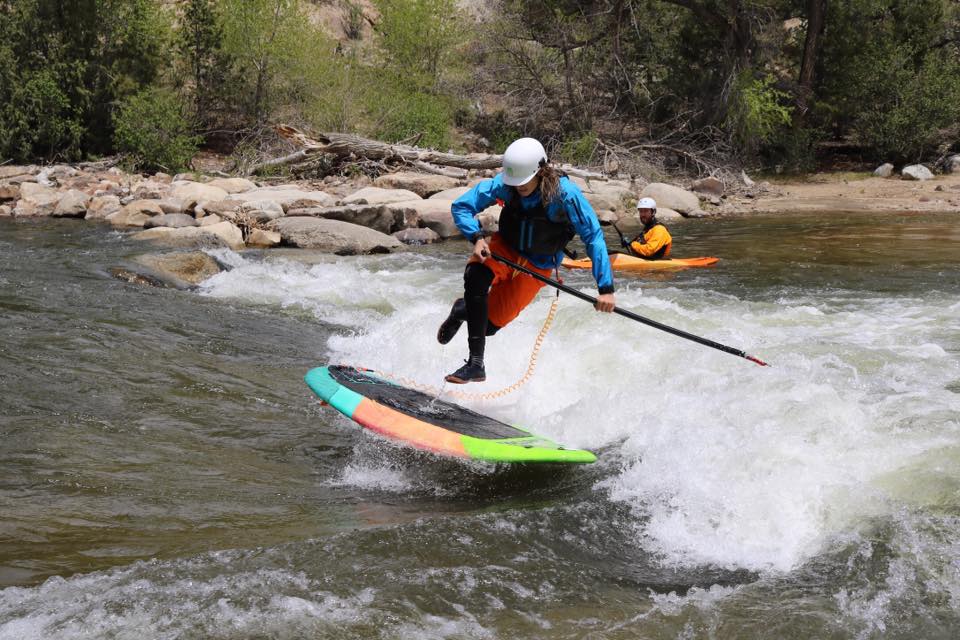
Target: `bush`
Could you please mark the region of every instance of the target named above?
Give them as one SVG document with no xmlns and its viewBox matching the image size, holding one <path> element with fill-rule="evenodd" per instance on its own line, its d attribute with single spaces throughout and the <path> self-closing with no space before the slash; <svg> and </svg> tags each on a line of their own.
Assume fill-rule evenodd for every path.
<svg viewBox="0 0 960 640">
<path fill-rule="evenodd" d="M 175 95 L 163 89 L 151 88 L 126 99 L 122 102 L 114 123 L 115 127 L 114 141 L 118 150 L 129 154 L 133 168 L 144 170 L 162 170 L 172 173 L 187 167 L 201 139 L 191 133 L 191 128 L 183 114 L 183 106 Z"/>
<path fill-rule="evenodd" d="M 418 146 L 446 149 L 450 143 L 450 130 L 454 117 L 455 107 L 451 99 L 441 95 L 436 95 L 401 84 L 390 88 L 382 82 L 369 96 L 367 107 L 377 124 L 372 132 L 373 137 L 388 141 L 399 141 L 422 134 Z"/>
<path fill-rule="evenodd" d="M 942 60 L 936 55 L 930 55 L 919 71 L 892 74 L 876 85 L 876 99 L 867 103 L 854 123 L 854 129 L 860 141 L 876 150 L 879 159 L 899 161 L 918 161 L 935 150 L 940 143 L 939 130 L 953 125 L 960 120 L 960 64 L 950 59 Z"/>
<path fill-rule="evenodd" d="M 577 138 L 564 140 L 558 151 L 559 159 L 574 165 L 585 165 L 589 164 L 593 157 L 597 144 L 597 138 L 596 134 L 592 132 L 588 132 Z"/>
<path fill-rule="evenodd" d="M 733 139 L 745 150 L 752 152 L 756 151 L 760 144 L 771 140 L 778 130 L 791 123 L 790 109 L 780 103 L 788 98 L 788 94 L 773 87 L 773 77 L 754 77 L 752 72 L 748 70 L 739 74 L 732 91 L 732 98 L 725 124 Z"/>
<path fill-rule="evenodd" d="M 47 158 L 60 157 L 67 160 L 77 159 L 81 154 L 81 143 L 86 130 L 77 107 L 59 85 L 57 72 L 50 68 L 33 71 L 26 71 L 6 89 L 9 93 L 0 109 L 0 156 L 9 157 L 18 161 L 26 161 L 40 157 Z"/>
</svg>

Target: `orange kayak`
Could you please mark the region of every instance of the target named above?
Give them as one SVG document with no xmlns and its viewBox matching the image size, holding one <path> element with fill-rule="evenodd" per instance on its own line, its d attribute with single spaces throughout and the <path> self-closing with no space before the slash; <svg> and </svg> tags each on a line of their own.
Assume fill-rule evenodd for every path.
<svg viewBox="0 0 960 640">
<path fill-rule="evenodd" d="M 707 267 L 715 264 L 720 260 L 715 257 L 680 258 L 657 260 L 647 260 L 623 254 L 613 253 L 609 257 L 613 270 L 633 271 L 681 269 L 692 267 Z M 566 257 L 561 264 L 565 267 L 576 269 L 590 269 L 592 265 L 590 258 L 572 260 Z"/>
</svg>

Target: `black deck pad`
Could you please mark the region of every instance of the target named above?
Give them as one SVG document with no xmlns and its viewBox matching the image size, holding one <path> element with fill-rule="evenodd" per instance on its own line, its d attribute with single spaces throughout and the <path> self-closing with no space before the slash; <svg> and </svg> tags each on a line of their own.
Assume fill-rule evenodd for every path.
<svg viewBox="0 0 960 640">
<path fill-rule="evenodd" d="M 371 400 L 429 424 L 464 435 L 482 439 L 496 440 L 510 438 L 530 437 L 529 433 L 455 404 L 436 399 L 428 394 L 395 384 L 353 367 L 341 366 L 330 366 L 328 370 L 331 377 L 338 383 Z"/>
</svg>

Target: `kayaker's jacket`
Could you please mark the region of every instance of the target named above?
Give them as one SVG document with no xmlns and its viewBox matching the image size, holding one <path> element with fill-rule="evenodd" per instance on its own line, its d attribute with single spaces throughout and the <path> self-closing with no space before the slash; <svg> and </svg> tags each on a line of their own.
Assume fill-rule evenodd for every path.
<svg viewBox="0 0 960 640">
<path fill-rule="evenodd" d="M 562 246 L 573 237 L 573 232 L 564 236 L 567 225 L 581 238 L 592 261 L 592 272 L 601 294 L 614 292 L 613 276 L 603 235 L 596 214 L 577 186 L 564 176 L 560 178 L 558 197 L 543 210 L 539 188 L 529 196 L 521 197 L 514 188 L 504 185 L 500 174 L 493 178 L 480 182 L 454 202 L 451 207 L 454 222 L 465 237 L 473 243 L 482 232 L 475 216 L 500 200 L 504 208 L 501 215 L 501 236 L 522 255 L 540 269 L 554 269 L 563 259 Z M 549 253 L 537 253 L 533 251 L 554 246 L 560 247 Z"/>
<path fill-rule="evenodd" d="M 672 237 L 666 227 L 658 221 L 654 221 L 650 227 L 646 227 L 642 233 L 638 235 L 636 239 L 630 243 L 631 249 L 640 257 L 651 260 L 665 259 L 669 257 L 672 246 Z"/>
</svg>

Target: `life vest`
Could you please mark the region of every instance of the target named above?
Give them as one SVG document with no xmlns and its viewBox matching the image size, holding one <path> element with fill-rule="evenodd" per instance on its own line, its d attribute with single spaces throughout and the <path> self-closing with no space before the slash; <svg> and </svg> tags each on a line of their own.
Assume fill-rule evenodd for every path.
<svg viewBox="0 0 960 640">
<path fill-rule="evenodd" d="M 670 239 L 651 255 L 640 255 L 643 259 L 650 260 L 657 260 L 662 259 L 668 256 L 672 245 L 672 238 L 670 238 L 668 228 L 658 220 L 654 220 L 652 224 L 648 227 L 644 227 L 641 233 L 633 242 L 642 237 L 645 241 L 647 233 L 656 227 L 661 226 L 667 234 Z M 631 251 L 636 253 L 636 250 L 631 247 Z"/>
<path fill-rule="evenodd" d="M 563 250 L 577 233 L 569 222 L 555 222 L 549 218 L 540 200 L 532 209 L 524 209 L 520 204 L 517 197 L 511 197 L 503 206 L 499 221 L 499 233 L 510 246 L 518 251 L 530 254 L 551 255 Z"/>
</svg>

